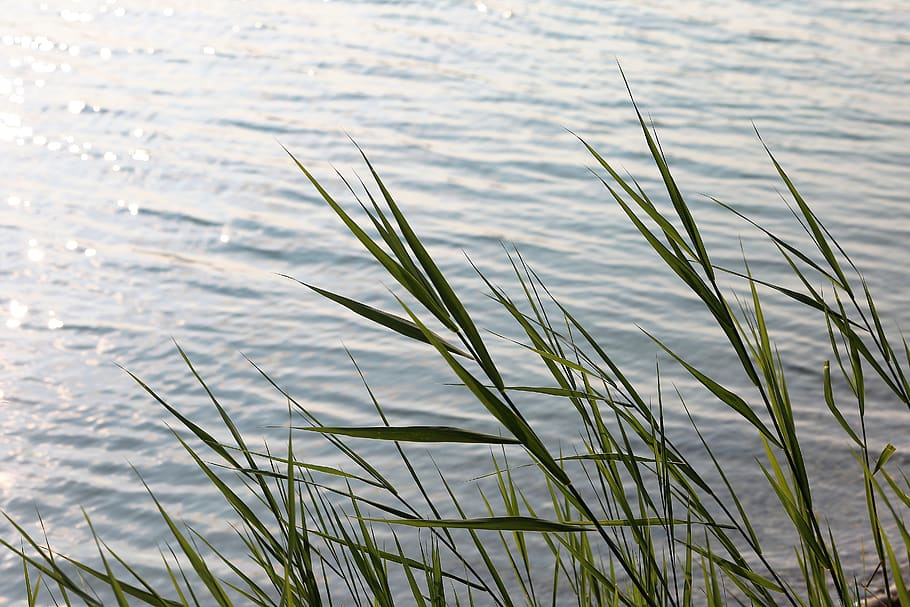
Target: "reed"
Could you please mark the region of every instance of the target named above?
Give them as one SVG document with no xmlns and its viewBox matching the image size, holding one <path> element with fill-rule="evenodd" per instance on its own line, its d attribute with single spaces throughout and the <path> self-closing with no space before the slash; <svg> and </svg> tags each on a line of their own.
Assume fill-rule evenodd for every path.
<svg viewBox="0 0 910 607">
<path fill-rule="evenodd" d="M 618 205 L 654 252 L 707 309 L 750 389 L 738 393 L 654 336 L 654 342 L 764 445 L 764 459 L 757 463 L 780 510 L 792 526 L 798 572 L 785 571 L 771 558 L 724 466 L 693 420 L 701 451 L 681 448 L 664 421 L 664 371 L 657 370 L 658 402 L 642 395 L 590 329 L 549 291 L 518 251 L 509 252 L 518 295 L 513 297 L 477 271 L 489 294 L 509 317 L 525 351 L 549 376 L 541 385 L 514 386 L 487 344 L 500 337 L 483 332 L 364 154 L 372 185 L 350 190 L 357 212 L 337 201 L 290 151 L 290 158 L 351 233 L 401 290 L 385 311 L 308 283 L 303 286 L 406 339 L 420 341 L 499 425 L 499 434 L 432 425 L 392 426 L 367 385 L 379 422 L 371 427 L 328 427 L 251 360 L 253 365 L 288 404 L 290 422 L 282 452 L 252 448 L 183 350 L 178 351 L 220 415 L 222 427 L 205 430 L 130 371 L 139 386 L 164 407 L 183 430 L 174 437 L 193 459 L 213 492 L 232 506 L 246 555 L 239 560 L 174 519 L 149 490 L 172 537 L 161 561 L 168 583 L 156 586 L 91 531 L 98 548 L 98 561 L 84 562 L 61 555 L 7 516 L 19 535 L 0 542 L 22 558 L 27 604 L 56 604 L 239 605 L 544 605 L 679 606 L 728 604 L 814 606 L 853 605 L 870 597 L 867 580 L 851 576 L 813 491 L 782 360 L 764 317 L 765 295 L 775 293 L 806 309 L 827 332 L 830 351 L 818 397 L 854 448 L 857 477 L 864 483 L 868 529 L 874 541 L 876 571 L 887 592 L 879 599 L 910 606 L 904 562 L 910 553 L 910 482 L 890 461 L 897 448 L 872 449 L 866 430 L 867 386 L 874 382 L 910 409 L 910 346 L 890 333 L 858 268 L 805 201 L 773 155 L 767 151 L 807 238 L 789 242 L 723 202 L 775 246 L 789 276 L 759 276 L 716 266 L 654 136 L 636 107 L 640 129 L 665 187 L 660 203 L 580 139 L 597 163 L 607 197 Z M 442 443 L 454 451 L 468 444 L 492 445 L 487 489 L 454 487 L 426 461 L 415 461 L 404 446 L 408 443 Z M 521 407 L 528 395 L 545 395 L 576 416 L 580 446 L 568 456 L 546 442 Z M 407 486 L 397 485 L 355 448 L 363 438 L 389 442 L 407 475 Z M 344 468 L 304 460 L 294 448 L 301 432 L 318 432 L 348 460 Z M 530 488 L 550 495 L 548 504 L 529 499 Z M 446 501 L 431 497 L 430 485 L 443 487 Z"/>
</svg>

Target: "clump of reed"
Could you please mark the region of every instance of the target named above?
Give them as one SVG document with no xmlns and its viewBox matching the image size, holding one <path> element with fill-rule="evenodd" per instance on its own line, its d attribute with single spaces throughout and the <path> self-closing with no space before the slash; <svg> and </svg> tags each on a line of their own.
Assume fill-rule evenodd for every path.
<svg viewBox="0 0 910 607">
<path fill-rule="evenodd" d="M 288 404 L 292 418 L 282 452 L 252 448 L 182 349 L 180 354 L 221 417 L 221 428 L 204 429 L 133 374 L 129 373 L 185 430 L 174 435 L 216 493 L 233 508 L 245 556 L 230 555 L 178 522 L 149 491 L 172 537 L 161 559 L 167 583 L 157 587 L 92 532 L 99 551 L 95 564 L 68 558 L 10 519 L 20 537 L 0 542 L 22 558 L 28 605 L 52 598 L 56 604 L 253 605 L 540 605 L 690 606 L 732 604 L 814 606 L 853 605 L 870 599 L 866 581 L 850 575 L 813 490 L 782 360 L 765 319 L 763 293 L 777 293 L 814 315 L 827 332 L 833 366 L 826 362 L 817 395 L 852 446 L 863 487 L 876 570 L 886 592 L 875 599 L 910 606 L 904 561 L 910 552 L 906 515 L 910 506 L 910 481 L 889 462 L 897 447 L 872 448 L 866 429 L 867 386 L 876 381 L 895 401 L 910 407 L 910 346 L 891 336 L 858 269 L 768 150 L 808 240 L 790 243 L 726 204 L 777 248 L 788 277 L 765 277 L 716 267 L 651 129 L 638 112 L 642 132 L 666 191 L 662 204 L 581 140 L 600 168 L 605 190 L 657 255 L 711 314 L 750 390 L 738 393 L 652 335 L 656 344 L 764 445 L 764 458 L 758 464 L 781 513 L 791 525 L 798 572 L 784 571 L 770 557 L 722 462 L 693 420 L 701 453 L 681 448 L 665 423 L 662 389 L 656 403 L 641 393 L 587 326 L 552 294 L 518 252 L 509 253 L 519 294 L 514 298 L 477 271 L 490 296 L 510 318 L 528 357 L 537 358 L 549 381 L 514 387 L 488 345 L 496 336 L 484 333 L 365 156 L 373 185 L 361 194 L 349 187 L 363 214 L 357 216 L 334 198 L 293 154 L 292 160 L 343 224 L 401 290 L 389 312 L 307 283 L 308 289 L 407 339 L 420 341 L 500 427 L 498 435 L 439 425 L 393 426 L 367 386 L 381 423 L 368 427 L 327 426 L 259 367 L 255 367 Z M 454 450 L 466 444 L 494 445 L 489 474 L 496 492 L 472 489 L 469 496 L 440 477 L 431 480 L 403 445 L 407 443 L 443 443 Z M 521 407 L 528 395 L 545 395 L 576 416 L 581 443 L 570 456 L 547 444 Z M 363 438 L 389 442 L 409 482 L 396 484 L 354 447 Z M 303 431 L 320 433 L 349 462 L 344 468 L 301 459 L 294 440 Z M 529 481 L 550 496 L 546 504 L 528 498 Z M 718 281 L 720 275 L 739 281 L 741 299 Z M 444 487 L 445 503 L 431 496 L 430 481 Z M 423 530 L 402 540 L 409 527 Z"/>
</svg>

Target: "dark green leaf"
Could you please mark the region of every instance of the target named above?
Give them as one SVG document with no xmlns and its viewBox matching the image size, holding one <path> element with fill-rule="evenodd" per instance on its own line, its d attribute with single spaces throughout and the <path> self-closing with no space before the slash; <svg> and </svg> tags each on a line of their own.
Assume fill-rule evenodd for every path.
<svg viewBox="0 0 910 607">
<path fill-rule="evenodd" d="M 519 440 L 457 428 L 444 426 L 416 426 L 398 427 L 380 426 L 378 427 L 295 427 L 295 428 L 319 433 L 389 441 L 446 443 L 508 444 L 520 444 Z"/>
</svg>

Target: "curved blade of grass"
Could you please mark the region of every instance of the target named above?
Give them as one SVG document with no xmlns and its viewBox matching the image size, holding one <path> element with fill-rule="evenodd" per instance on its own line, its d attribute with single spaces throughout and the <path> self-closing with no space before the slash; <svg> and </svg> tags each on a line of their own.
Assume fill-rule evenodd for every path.
<svg viewBox="0 0 910 607">
<path fill-rule="evenodd" d="M 840 285 L 847 293 L 852 295 L 852 290 L 846 277 L 829 244 L 823 227 L 800 194 L 791 180 L 761 137 L 760 133 L 755 129 L 756 134 L 778 173 L 796 202 L 811 231 L 814 242 L 825 259 L 840 281 Z"/>
<path fill-rule="evenodd" d="M 434 286 L 446 308 L 463 331 L 466 338 L 475 352 L 484 371 L 497 387 L 503 389 L 503 381 L 472 319 L 450 285 L 409 224 L 362 149 L 357 146 L 397 223 L 404 237 L 427 276 Z"/>
<path fill-rule="evenodd" d="M 105 581 L 110 587 L 116 598 L 119 607 L 128 607 L 129 604 L 119 581 L 113 572 L 102 548 L 100 540 L 86 511 L 82 509 L 83 516 L 88 526 L 89 531 L 93 538 L 105 570 Z"/>
<path fill-rule="evenodd" d="M 395 519 L 363 518 L 364 521 L 424 528 L 447 528 L 481 530 L 507 531 L 548 532 L 577 532 L 594 531 L 594 527 L 584 523 L 572 524 L 547 520 L 538 518 L 521 516 L 503 516 L 501 517 L 488 517 L 464 519 L 409 519 L 401 520 Z"/>
<path fill-rule="evenodd" d="M 233 458 L 219 441 L 201 427 L 182 414 L 175 408 L 169 404 L 141 379 L 136 375 L 124 367 L 117 365 L 125 372 L 172 415 L 176 418 L 194 434 L 208 446 L 231 464 L 240 467 L 239 463 Z"/>
<path fill-rule="evenodd" d="M 853 440 L 855 444 L 861 448 L 863 447 L 863 442 L 855 432 L 845 418 L 835 402 L 833 394 L 833 388 L 831 383 L 830 366 L 830 361 L 826 360 L 824 364 L 823 379 L 824 397 L 827 407 L 846 434 Z"/>
<path fill-rule="evenodd" d="M 662 259 L 704 303 L 712 314 L 736 352 L 743 369 L 756 386 L 761 390 L 761 381 L 752 363 L 741 336 L 738 332 L 731 314 L 714 283 L 713 269 L 706 269 L 710 276 L 712 282 L 710 286 L 702 279 L 686 258 L 683 257 L 677 247 L 672 251 L 667 248 L 654 233 L 650 230 L 611 186 L 601 179 L 602 182 L 651 247 L 659 254 Z"/>
<path fill-rule="evenodd" d="M 732 206 L 714 197 L 709 197 L 709 199 L 747 222 L 752 226 L 762 232 L 772 240 L 777 247 L 795 256 L 835 285 L 842 288 L 846 291 L 848 290 L 844 284 L 837 278 L 823 268 L 802 251 L 787 242 L 753 220 Z"/>
<path fill-rule="evenodd" d="M 488 517 L 457 519 L 395 519 L 363 518 L 364 521 L 428 528 L 452 528 L 482 530 L 525 532 L 596 532 L 596 527 L 587 521 L 554 521 L 528 516 L 494 516 Z M 598 520 L 597 524 L 603 527 L 662 526 L 667 524 L 667 520 L 657 517 L 648 518 L 614 519 Z M 678 524 L 684 524 L 686 521 L 673 521 Z"/>
<path fill-rule="evenodd" d="M 445 309 L 435 303 L 435 296 L 430 294 L 422 282 L 414 276 L 380 247 L 348 214 L 331 196 L 314 177 L 286 147 L 282 146 L 297 166 L 305 175 L 324 200 L 352 233 L 397 282 L 403 286 L 411 293 L 444 324 L 451 330 L 457 332 L 458 328 L 448 315 Z"/>
<path fill-rule="evenodd" d="M 388 328 L 402 335 L 426 343 L 430 343 L 423 332 L 411 321 L 343 296 L 309 284 L 284 274 L 278 274 L 283 277 L 288 278 L 345 307 L 357 314 L 375 323 Z M 458 348 L 437 335 L 440 341 L 448 350 L 465 358 L 473 358 L 471 355 Z"/>
<path fill-rule="evenodd" d="M 23 573 L 28 607 L 34 607 L 37 603 L 37 598 L 43 583 L 43 577 L 39 574 L 35 582 L 33 587 L 29 571 L 30 571 L 28 562 L 23 559 Z"/>
<path fill-rule="evenodd" d="M 575 135 L 579 140 L 605 170 L 609 173 L 611 177 L 658 225 L 671 243 L 678 247 L 693 259 L 696 255 L 685 241 L 678 231 L 654 206 L 641 190 L 637 192 L 628 183 L 594 148 L 583 139 Z"/>
<path fill-rule="evenodd" d="M 872 474 L 876 474 L 890 459 L 897 451 L 896 447 L 889 442 L 883 449 L 878 457 L 873 469 Z"/>
<path fill-rule="evenodd" d="M 660 240 L 644 223 L 635 213 L 632 209 L 611 186 L 602 180 L 603 184 L 649 244 L 661 258 L 701 299 L 719 321 L 725 318 L 726 314 L 722 303 L 711 291 L 688 261 L 669 249 Z"/>
<path fill-rule="evenodd" d="M 858 328 L 862 328 L 862 325 L 846 317 L 842 317 L 819 298 L 814 298 L 793 290 L 776 284 L 751 277 L 741 272 L 720 266 L 714 266 L 717 271 L 751 281 L 755 283 L 772 289 L 794 300 L 803 305 L 811 307 L 830 315 L 837 315 L 840 322 L 848 323 Z M 792 269 L 797 272 L 796 267 L 791 263 Z"/>
<path fill-rule="evenodd" d="M 390 441 L 441 443 L 509 444 L 521 444 L 519 440 L 452 427 L 442 426 L 418 426 L 396 427 L 385 426 L 373 427 L 321 427 L 292 427 L 296 429 L 326 434 Z"/>
<path fill-rule="evenodd" d="M 643 332 L 668 354 L 672 357 L 719 399 L 757 428 L 770 442 L 779 448 L 783 447 L 776 436 L 758 417 L 748 404 L 738 395 L 718 383 L 694 367 L 674 352 L 649 332 L 643 330 Z"/>
<path fill-rule="evenodd" d="M 140 480 L 150 496 L 173 536 L 177 541 L 202 583 L 209 591 L 215 602 L 222 607 L 232 607 L 232 603 L 221 584 L 208 566 L 204 558 L 189 539 L 185 536 L 140 475 Z"/>
<path fill-rule="evenodd" d="M 443 305 L 426 277 L 421 273 L 408 253 L 404 244 L 396 233 L 391 223 L 380 207 L 362 179 L 357 175 L 359 181 L 370 201 L 372 208 L 371 212 L 342 174 L 336 170 L 337 174 L 347 186 L 384 241 L 407 272 L 424 286 L 425 293 L 432 298 L 435 306 L 439 309 L 443 309 Z M 352 138 L 352 143 L 357 146 Z"/>
<path fill-rule="evenodd" d="M 652 136 L 651 131 L 647 126 L 635 101 L 628 81 L 620 65 L 620 72 L 630 97 L 651 154 L 660 172 L 673 205 L 691 241 L 700 264 L 709 278 L 713 282 L 715 278 L 710 260 L 696 224 L 673 178 L 662 152 Z"/>
<path fill-rule="evenodd" d="M 371 479 L 353 474 L 334 467 L 295 460 L 291 463 L 297 468 L 325 474 L 342 478 L 360 481 L 378 487 L 385 487 L 380 483 Z M 277 464 L 288 464 L 289 459 L 260 452 L 252 451 L 247 451 L 251 455 L 256 456 Z M 247 468 L 236 468 L 240 472 L 252 474 L 258 474 L 262 472 L 269 472 L 257 468 L 253 469 Z M 278 472 L 265 475 L 275 478 L 285 478 L 285 475 Z M 229 466 L 228 469 L 236 469 Z"/>
<path fill-rule="evenodd" d="M 304 545 L 306 538 L 301 538 L 298 532 L 297 509 L 297 495 L 295 495 L 295 475 L 296 469 L 293 463 L 294 458 L 293 443 L 293 433 L 289 427 L 288 432 L 287 454 L 288 453 L 286 470 L 287 480 L 285 511 L 287 518 L 287 550 L 284 561 L 284 584 L 282 590 L 281 602 L 292 603 L 291 576 L 292 564 L 291 560 Z M 304 519 L 303 512 L 301 512 L 301 525 L 305 528 L 306 524 Z M 291 417 L 290 403 L 288 403 L 288 417 Z M 312 570 L 306 570 L 305 574 L 312 574 Z"/>
<path fill-rule="evenodd" d="M 514 391 L 534 393 L 561 397 L 565 398 L 586 399 L 590 399 L 602 401 L 610 401 L 610 398 L 597 392 L 596 390 L 584 391 L 567 388 L 562 388 L 539 386 L 506 386 L 506 391 Z"/>
</svg>

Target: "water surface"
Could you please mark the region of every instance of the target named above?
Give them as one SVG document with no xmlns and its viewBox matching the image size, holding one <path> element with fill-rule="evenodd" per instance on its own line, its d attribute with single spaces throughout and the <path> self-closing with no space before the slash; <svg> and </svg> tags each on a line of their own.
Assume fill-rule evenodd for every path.
<svg viewBox="0 0 910 607">
<path fill-rule="evenodd" d="M 656 350 L 638 330 L 636 322 L 710 368 L 721 369 L 728 355 L 699 307 L 662 269 L 586 167 L 594 163 L 568 128 L 659 193 L 616 61 L 620 61 L 640 105 L 655 124 L 680 183 L 694 201 L 718 263 L 737 264 L 742 237 L 755 271 L 775 274 L 782 264 L 743 224 L 699 195 L 709 193 L 737 205 L 783 234 L 798 235 L 752 124 L 864 270 L 892 327 L 907 326 L 910 141 L 910 13 L 902 2 L 624 2 L 571 2 L 190 1 L 181 3 L 109 0 L 0 1 L 0 462 L 0 506 L 34 531 L 38 504 L 57 548 L 88 555 L 81 505 L 124 553 L 154 565 L 163 532 L 129 464 L 135 465 L 164 502 L 201 531 L 228 537 L 227 509 L 214 501 L 170 436 L 163 412 L 117 365 L 128 367 L 196 419 L 214 424 L 216 416 L 176 352 L 172 339 L 182 344 L 245 429 L 281 440 L 268 426 L 285 422 L 284 403 L 240 356 L 245 352 L 329 423 L 374 423 L 376 419 L 342 344 L 353 352 L 392 418 L 399 423 L 444 423 L 497 432 L 495 425 L 457 390 L 441 385 L 452 378 L 421 348 L 370 327 L 275 273 L 289 274 L 391 309 L 394 305 L 384 278 L 294 169 L 279 142 L 308 163 L 334 194 L 344 191 L 331 169 L 364 171 L 348 135 L 363 146 L 459 289 L 493 328 L 501 326 L 463 252 L 499 282 L 508 283 L 510 269 L 500 243 L 514 243 L 566 304 L 596 330 L 647 393 L 653 394 Z M 797 361 L 791 377 L 825 503 L 858 561 L 864 531 L 853 523 L 866 507 L 842 462 L 850 461 L 844 442 L 825 420 L 818 390 L 824 343 L 815 319 L 783 312 L 773 318 L 780 350 Z M 743 484 L 753 483 L 756 448 L 715 404 L 692 389 L 691 406 Z M 531 404 L 531 415 L 551 428 L 548 440 L 576 441 L 571 414 Z M 0 558 L 0 605 L 21 602 L 21 568 L 4 554 Z M 870 404 L 879 425 L 908 430 L 907 413 L 881 395 Z M 517 379 L 540 374 L 517 350 L 497 346 Z M 482 451 L 449 455 L 452 467 L 485 465 Z M 762 513 L 770 498 L 756 489 L 749 506 Z M 764 533 L 787 539 L 789 530 L 770 521 Z M 312 456 L 336 457 L 312 441 Z M 685 425 L 678 407 L 670 424 Z M 683 391 L 692 385 L 676 373 Z"/>
</svg>

